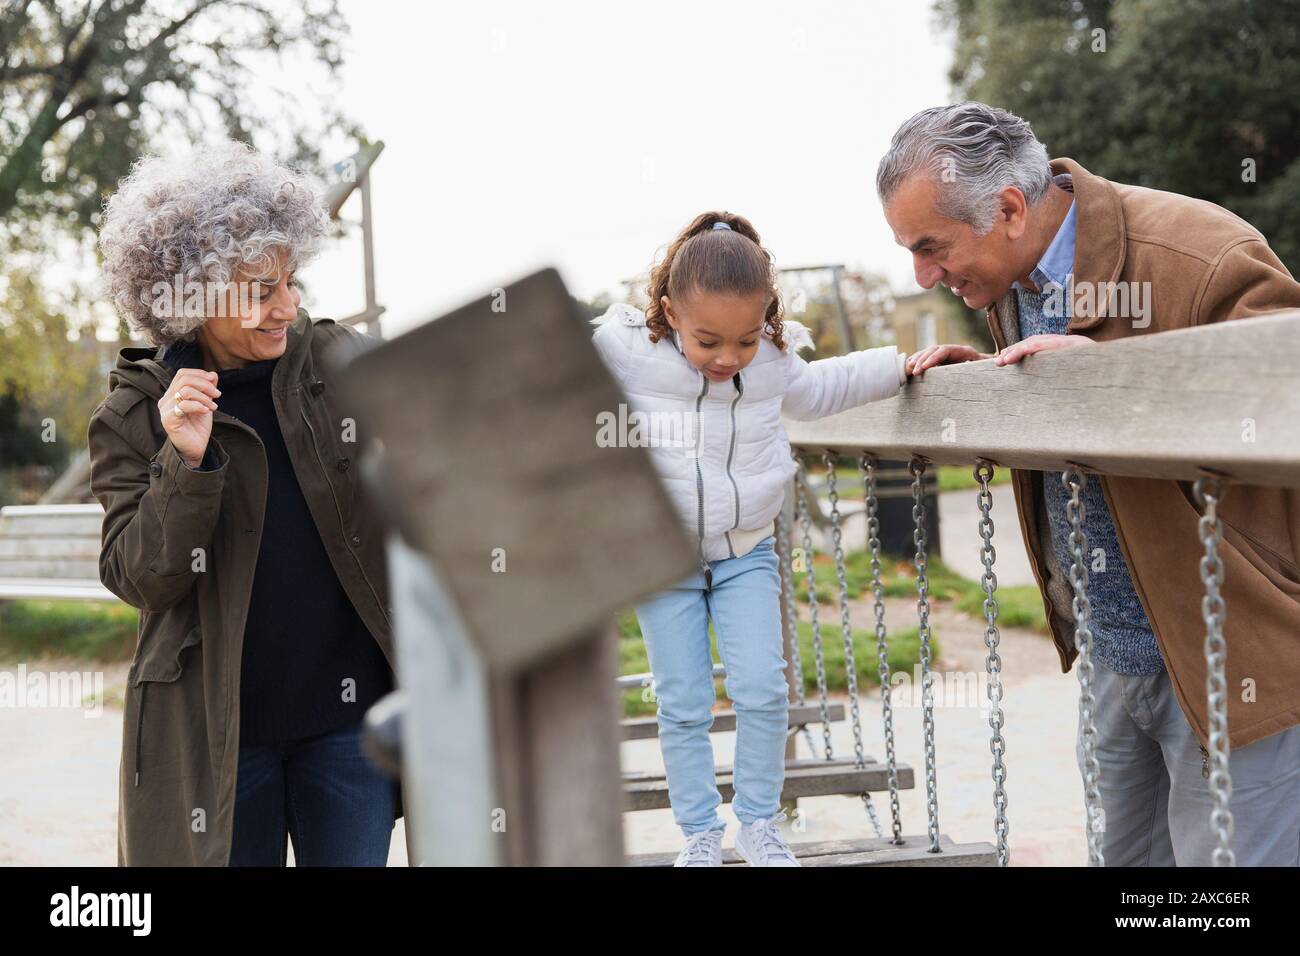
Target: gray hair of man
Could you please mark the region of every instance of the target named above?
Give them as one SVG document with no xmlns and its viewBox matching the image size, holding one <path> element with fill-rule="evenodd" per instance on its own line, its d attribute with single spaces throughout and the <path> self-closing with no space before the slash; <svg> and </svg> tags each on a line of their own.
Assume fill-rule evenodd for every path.
<svg viewBox="0 0 1300 956">
<path fill-rule="evenodd" d="M 882 204 L 888 204 L 901 184 L 914 173 L 929 175 L 939 188 L 936 209 L 944 217 L 969 224 L 979 236 L 990 232 L 1000 207 L 999 194 L 1008 187 L 1018 187 L 1031 207 L 1046 195 L 1052 182 L 1048 153 L 1025 120 L 1003 109 L 976 102 L 965 102 L 927 109 L 912 116 L 899 127 L 877 170 L 877 188 Z"/>
</svg>

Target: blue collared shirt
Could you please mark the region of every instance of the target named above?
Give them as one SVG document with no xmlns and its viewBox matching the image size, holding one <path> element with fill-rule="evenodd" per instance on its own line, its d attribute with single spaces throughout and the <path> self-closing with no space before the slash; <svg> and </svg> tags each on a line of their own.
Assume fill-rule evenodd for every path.
<svg viewBox="0 0 1300 956">
<path fill-rule="evenodd" d="M 1029 278 L 1040 292 L 1053 285 L 1061 289 L 1068 289 L 1068 278 L 1072 272 L 1075 254 L 1076 229 L 1075 222 L 1076 202 L 1073 202 L 1051 242 L 1037 265 L 1031 272 Z M 1018 281 L 1014 283 L 1016 287 L 1023 288 Z"/>
</svg>

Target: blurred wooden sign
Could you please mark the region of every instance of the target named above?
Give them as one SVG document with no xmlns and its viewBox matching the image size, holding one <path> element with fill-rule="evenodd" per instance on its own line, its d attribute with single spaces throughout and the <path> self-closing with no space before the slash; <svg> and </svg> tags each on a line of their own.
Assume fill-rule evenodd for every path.
<svg viewBox="0 0 1300 956">
<path fill-rule="evenodd" d="M 350 359 L 340 379 L 347 404 L 356 409 L 360 432 L 381 440 L 387 500 L 380 504 L 410 546 L 425 554 L 444 578 L 488 667 L 499 670 L 521 668 L 607 624 L 612 613 L 691 573 L 694 551 L 643 447 L 600 447 L 597 442 L 599 416 L 617 412 L 625 400 L 591 342 L 591 327 L 552 268 L 530 276 Z"/>
</svg>

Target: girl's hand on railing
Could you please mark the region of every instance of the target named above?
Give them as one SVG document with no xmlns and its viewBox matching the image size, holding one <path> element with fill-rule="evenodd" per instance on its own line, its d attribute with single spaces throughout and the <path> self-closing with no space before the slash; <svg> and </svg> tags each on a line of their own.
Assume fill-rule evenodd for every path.
<svg viewBox="0 0 1300 956">
<path fill-rule="evenodd" d="M 1083 335 L 1057 334 L 1037 334 L 1028 337 L 1002 350 L 996 357 L 996 365 L 1009 365 L 1017 363 L 1024 357 L 1038 352 L 1093 344 L 1091 339 Z"/>
<path fill-rule="evenodd" d="M 948 344 L 928 347 L 908 357 L 905 362 L 905 368 L 909 376 L 919 376 L 927 369 L 934 366 L 986 359 L 993 356 L 980 353 L 969 346 Z"/>
</svg>

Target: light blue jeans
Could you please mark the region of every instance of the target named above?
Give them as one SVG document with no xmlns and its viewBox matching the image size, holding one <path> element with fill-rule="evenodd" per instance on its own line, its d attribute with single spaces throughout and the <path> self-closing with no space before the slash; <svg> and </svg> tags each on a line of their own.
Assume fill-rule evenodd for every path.
<svg viewBox="0 0 1300 956">
<path fill-rule="evenodd" d="M 720 655 L 727 672 L 725 687 L 737 715 L 733 811 L 743 824 L 777 814 L 784 777 L 784 756 L 788 719 L 788 691 L 779 604 L 780 577 L 772 535 L 741 557 L 709 562 L 714 587 L 707 593 L 703 569 L 636 607 L 657 694 L 659 738 L 666 770 L 670 800 L 676 822 L 686 835 L 726 827 L 716 811 L 722 800 L 716 786 L 710 730 L 715 699 L 708 626 L 712 618 Z"/>
</svg>

